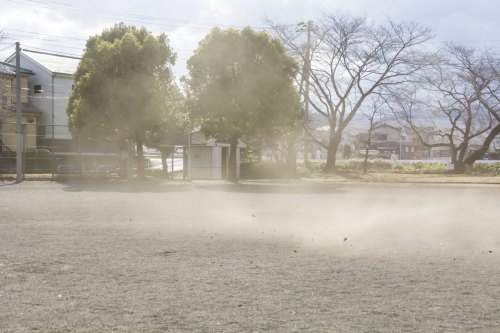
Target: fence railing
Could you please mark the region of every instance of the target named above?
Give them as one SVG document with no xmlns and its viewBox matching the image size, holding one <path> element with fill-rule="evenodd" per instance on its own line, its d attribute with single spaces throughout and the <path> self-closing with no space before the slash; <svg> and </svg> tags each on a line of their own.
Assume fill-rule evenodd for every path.
<svg viewBox="0 0 500 333">
<path fill-rule="evenodd" d="M 44 125 L 27 123 L 22 125 L 22 152 L 22 170 L 24 179 L 29 174 L 48 175 L 54 179 L 56 174 L 78 175 L 93 174 L 108 177 L 126 177 L 128 153 L 126 142 L 118 141 L 102 141 L 73 138 L 65 125 Z M 16 123 L 2 123 L 0 129 L 0 174 L 16 174 L 16 159 L 18 154 L 16 144 Z M 155 150 L 146 149 L 144 153 L 147 167 L 162 168 L 161 158 Z M 182 170 L 182 159 L 180 166 L 176 158 L 175 171 Z M 136 156 L 134 148 L 132 156 L 133 166 L 135 165 Z M 175 167 L 168 163 L 171 168 Z"/>
</svg>

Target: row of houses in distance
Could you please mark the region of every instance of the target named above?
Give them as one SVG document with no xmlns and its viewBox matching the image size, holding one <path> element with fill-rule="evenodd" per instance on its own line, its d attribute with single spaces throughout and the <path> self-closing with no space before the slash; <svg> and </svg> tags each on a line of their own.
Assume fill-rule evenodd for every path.
<svg viewBox="0 0 500 333">
<path fill-rule="evenodd" d="M 393 157 L 398 160 L 410 160 L 451 161 L 451 150 L 447 147 L 426 147 L 421 141 L 418 135 L 409 127 L 401 125 L 395 122 L 380 122 L 375 124 L 372 129 L 371 140 L 368 140 L 368 132 L 366 123 L 356 122 L 345 129 L 341 146 L 347 145 L 351 146 L 353 152 L 350 157 L 363 157 L 368 147 L 370 156 L 375 158 L 378 156 L 389 159 Z M 317 143 L 310 141 L 310 149 L 309 158 L 315 160 L 326 160 L 327 156 L 327 150 Z M 491 143 L 487 156 L 490 159 L 499 159 L 500 145 L 500 136 L 498 136 Z M 316 139 L 326 141 L 329 135 L 329 126 L 324 126 L 313 131 Z M 468 154 L 471 154 L 481 146 L 481 138 L 477 141 L 472 141 L 469 146 Z M 427 143 L 437 143 L 440 139 L 438 136 L 428 135 L 424 138 Z M 430 125 L 429 132 L 430 133 L 439 131 L 435 123 Z M 339 150 L 337 158 L 344 158 L 341 150 Z M 443 128 L 446 124 L 442 124 Z M 370 141 L 369 145 L 366 144 Z"/>
</svg>

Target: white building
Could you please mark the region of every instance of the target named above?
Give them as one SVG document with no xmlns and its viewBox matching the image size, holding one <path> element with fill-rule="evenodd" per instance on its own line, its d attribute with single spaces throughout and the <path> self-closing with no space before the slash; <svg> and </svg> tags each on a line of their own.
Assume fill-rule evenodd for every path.
<svg viewBox="0 0 500 333">
<path fill-rule="evenodd" d="M 74 85 L 74 80 L 72 76 L 75 72 L 79 62 L 80 58 L 52 54 L 33 51 L 23 50 L 20 55 L 20 66 L 31 70 L 38 74 L 28 78 L 28 86 L 29 90 L 28 97 L 28 104 L 43 112 L 41 116 L 37 119 L 37 124 L 48 125 L 56 125 L 54 128 L 54 139 L 59 140 L 71 140 L 71 135 L 67 127 L 67 116 L 65 111 L 68 98 Z M 38 134 L 47 139 L 52 139 L 52 126 L 48 126 L 43 131 L 43 126 Z M 15 53 L 5 60 L 7 63 L 16 64 Z"/>
</svg>

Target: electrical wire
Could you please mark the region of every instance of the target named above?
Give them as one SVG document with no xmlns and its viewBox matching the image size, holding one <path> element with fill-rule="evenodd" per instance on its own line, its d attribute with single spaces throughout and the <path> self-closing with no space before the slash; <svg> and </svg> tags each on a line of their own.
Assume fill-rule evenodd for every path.
<svg viewBox="0 0 500 333">
<path fill-rule="evenodd" d="M 66 11 L 79 14 L 90 15 L 94 17 L 100 17 L 114 19 L 120 19 L 127 18 L 123 21 L 145 24 L 168 27 L 181 28 L 179 27 L 192 29 L 211 30 L 215 26 L 220 26 L 237 28 L 242 26 L 219 25 L 207 26 L 209 27 L 191 26 L 187 27 L 184 25 L 178 25 L 159 23 L 140 21 L 133 18 L 139 17 L 136 15 L 123 13 L 119 13 L 108 11 L 99 10 L 90 8 L 82 7 L 78 7 L 61 3 L 56 3 L 59 5 L 65 6 L 68 8 L 55 8 L 50 6 L 49 2 L 30 0 L 26 0 L 26 2 L 17 1 L 13 0 L 7 0 L 7 1 L 21 4 L 25 5 L 29 5 L 29 2 L 43 4 L 46 6 L 37 5 L 38 8 L 42 8 L 54 10 L 59 11 Z M 148 18 L 144 17 L 138 19 L 147 20 L 159 21 L 166 20 L 172 20 L 170 19 Z M 198 25 L 206 23 L 187 23 Z"/>
<path fill-rule="evenodd" d="M 66 8 L 47 8 L 50 9 L 72 11 L 76 11 L 80 13 L 90 12 L 90 14 L 95 15 L 92 13 L 100 13 L 108 15 L 113 15 L 136 19 L 157 21 L 177 23 L 188 24 L 192 24 L 204 26 L 210 26 L 208 27 L 202 27 L 205 29 L 210 29 L 216 26 L 220 27 L 224 27 L 243 28 L 244 26 L 211 23 L 194 21 L 186 20 L 182 20 L 160 17 L 149 16 L 143 15 L 133 14 L 122 12 L 111 11 L 87 7 L 77 6 L 55 1 L 39 0 L 24 0 L 25 2 L 10 0 L 6 1 L 21 3 L 22 4 L 26 4 L 26 2 L 36 3 L 51 6 L 53 5 L 65 7 Z M 265 27 L 252 27 L 255 29 L 268 29 Z"/>
</svg>

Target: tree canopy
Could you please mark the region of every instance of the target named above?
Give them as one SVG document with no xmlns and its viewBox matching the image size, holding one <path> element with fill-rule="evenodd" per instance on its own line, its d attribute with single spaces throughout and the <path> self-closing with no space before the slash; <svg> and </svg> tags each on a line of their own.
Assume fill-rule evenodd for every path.
<svg viewBox="0 0 500 333">
<path fill-rule="evenodd" d="M 427 148 L 448 148 L 451 154 L 451 161 L 454 166 L 454 173 L 462 173 L 477 160 L 487 153 L 491 143 L 500 132 L 500 78 L 499 74 L 500 62 L 495 54 L 486 51 L 480 52 L 473 48 L 455 44 L 449 44 L 435 55 L 436 60 L 428 70 L 424 72 L 416 82 L 394 92 L 389 104 L 393 109 L 400 122 L 409 126 L 416 134 L 420 142 Z"/>
<path fill-rule="evenodd" d="M 142 154 L 142 146 L 148 129 L 157 122 L 160 116 L 159 107 L 163 102 L 165 97 L 163 93 L 173 78 L 171 67 L 175 62 L 176 56 L 169 45 L 169 41 L 165 33 L 155 37 L 143 27 L 140 29 L 120 23 L 103 31 L 100 35 L 91 36 L 86 43 L 86 48 L 75 74 L 75 86 L 70 96 L 66 111 L 68 115 L 68 125 L 73 134 L 81 134 L 91 138 L 134 139 L 137 145 L 138 157 L 138 174 L 143 171 L 144 166 Z"/>
<path fill-rule="evenodd" d="M 282 40 L 289 51 L 303 66 L 303 75 L 300 82 L 310 86 L 310 94 L 304 94 L 305 102 L 309 103 L 314 113 L 321 116 L 328 122 L 329 132 L 328 142 L 324 142 L 316 136 L 310 124 L 305 124 L 304 129 L 309 133 L 309 138 L 329 151 L 325 171 L 334 172 L 338 147 L 342 140 L 343 131 L 361 109 L 369 96 L 381 93 L 388 89 L 397 89 L 401 85 L 412 80 L 413 76 L 427 66 L 429 61 L 422 49 L 421 45 L 433 38 L 433 28 L 410 22 L 395 22 L 389 19 L 381 24 L 374 24 L 366 17 L 355 16 L 339 12 L 333 13 L 323 12 L 314 23 L 307 25 L 311 40 L 304 44 L 303 30 L 294 25 L 270 21 L 266 22 Z"/>
<path fill-rule="evenodd" d="M 191 115 L 200 126 L 200 130 L 208 136 L 228 140 L 231 145 L 229 168 L 229 178 L 236 181 L 236 147 L 239 138 L 255 135 L 273 135 L 282 129 L 284 125 L 295 123 L 301 116 L 300 98 L 293 82 L 299 67 L 295 59 L 287 54 L 283 45 L 279 39 L 270 37 L 265 31 L 257 32 L 247 27 L 241 30 L 215 28 L 200 43 L 195 53 L 187 62 L 189 76 L 183 79 L 187 87 Z"/>
</svg>

